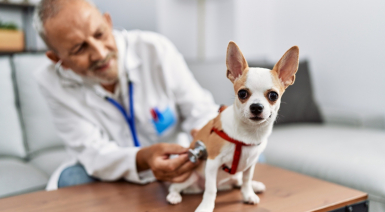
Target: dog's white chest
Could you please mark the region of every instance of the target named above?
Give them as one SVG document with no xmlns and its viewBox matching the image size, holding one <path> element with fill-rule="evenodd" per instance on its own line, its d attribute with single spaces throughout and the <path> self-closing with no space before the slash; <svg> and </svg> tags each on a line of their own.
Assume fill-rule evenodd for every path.
<svg viewBox="0 0 385 212">
<path fill-rule="evenodd" d="M 238 164 L 237 163 L 237 168 L 236 172 L 241 172 L 243 171 L 252 165 L 254 165 L 257 161 L 262 149 L 260 146 L 254 145 L 252 146 L 242 146 L 241 148 L 241 152 Z M 234 162 L 236 152 L 235 151 L 236 145 L 234 144 L 229 144 L 226 149 L 219 156 L 222 164 L 225 164 L 227 167 L 232 168 L 233 160 Z"/>
</svg>

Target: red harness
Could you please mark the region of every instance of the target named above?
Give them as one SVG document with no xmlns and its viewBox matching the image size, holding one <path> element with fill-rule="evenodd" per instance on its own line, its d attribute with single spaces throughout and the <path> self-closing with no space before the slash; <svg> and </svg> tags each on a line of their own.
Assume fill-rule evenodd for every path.
<svg viewBox="0 0 385 212">
<path fill-rule="evenodd" d="M 231 138 L 223 131 L 219 131 L 218 129 L 214 128 L 212 128 L 212 132 L 214 132 L 220 136 L 222 138 L 236 145 L 233 156 L 233 160 L 231 168 L 230 168 L 224 164 L 222 165 L 222 169 L 230 174 L 235 174 L 237 170 L 242 151 L 242 146 L 251 146 L 251 144 L 246 144 L 244 143 Z"/>
<path fill-rule="evenodd" d="M 233 156 L 233 160 L 231 168 L 230 168 L 224 164 L 222 165 L 222 169 L 230 174 L 235 174 L 237 170 L 242 151 L 242 146 L 251 146 L 254 144 L 246 144 L 242 142 L 229 137 L 224 131 L 219 130 L 214 127 L 213 127 L 211 131 L 211 133 L 214 132 L 222 138 L 236 145 Z M 221 112 L 227 107 L 222 105 L 219 110 L 219 112 Z"/>
</svg>

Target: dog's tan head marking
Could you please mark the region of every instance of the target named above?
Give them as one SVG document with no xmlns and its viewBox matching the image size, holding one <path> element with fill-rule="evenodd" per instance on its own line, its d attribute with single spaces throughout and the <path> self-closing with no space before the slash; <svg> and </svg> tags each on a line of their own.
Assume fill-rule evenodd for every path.
<svg viewBox="0 0 385 212">
<path fill-rule="evenodd" d="M 277 103 L 280 97 L 283 93 L 285 91 L 279 91 L 278 89 L 274 88 L 270 89 L 266 91 L 265 91 L 264 95 L 267 100 L 270 104 L 271 105 L 273 105 Z M 275 98 L 273 97 L 276 96 Z"/>
</svg>

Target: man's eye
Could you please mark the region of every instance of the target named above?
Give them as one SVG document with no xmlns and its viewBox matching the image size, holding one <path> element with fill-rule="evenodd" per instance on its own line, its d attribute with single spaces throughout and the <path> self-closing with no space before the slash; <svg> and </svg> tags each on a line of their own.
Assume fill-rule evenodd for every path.
<svg viewBox="0 0 385 212">
<path fill-rule="evenodd" d="M 87 44 L 82 44 L 80 47 L 75 50 L 72 54 L 77 54 L 81 53 L 84 49 L 86 45 Z"/>
<path fill-rule="evenodd" d="M 101 38 L 103 35 L 103 33 L 99 32 L 101 33 L 96 33 L 95 36 L 95 38 Z"/>
<path fill-rule="evenodd" d="M 279 96 L 276 92 L 273 91 L 269 93 L 268 96 L 269 100 L 274 101 L 276 101 L 277 100 Z"/>
<path fill-rule="evenodd" d="M 75 54 L 79 53 L 83 50 L 83 46 L 79 47 L 75 52 Z"/>
<path fill-rule="evenodd" d="M 247 91 L 243 89 L 238 92 L 238 96 L 240 99 L 244 99 L 248 98 L 248 91 Z"/>
</svg>

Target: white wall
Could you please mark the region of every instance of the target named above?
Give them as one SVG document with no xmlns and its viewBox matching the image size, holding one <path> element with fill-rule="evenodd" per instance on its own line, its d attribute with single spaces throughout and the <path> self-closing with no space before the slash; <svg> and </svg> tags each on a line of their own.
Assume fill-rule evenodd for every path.
<svg viewBox="0 0 385 212">
<path fill-rule="evenodd" d="M 197 56 L 197 5 L 195 0 L 191 1 L 179 0 L 157 0 L 157 20 L 158 32 L 159 32 L 169 38 L 183 55 L 188 58 L 196 58 Z"/>
<path fill-rule="evenodd" d="M 264 60 L 277 61 L 287 49 L 294 45 L 299 45 L 301 59 L 309 59 L 316 99 L 322 108 L 337 108 L 365 113 L 385 113 L 385 97 L 382 93 L 385 89 L 385 1 L 379 0 L 360 1 L 356 0 L 344 0 L 334 1 L 330 0 L 318 1 L 296 0 L 289 1 L 283 0 L 270 1 L 258 0 L 206 0 L 206 34 L 205 38 L 206 60 L 211 61 L 224 61 L 227 42 L 232 39 L 237 42 L 248 60 Z M 192 60 L 197 59 L 197 1 L 159 0 L 158 7 L 158 29 L 175 43 L 177 47 L 187 59 Z"/>
<path fill-rule="evenodd" d="M 296 0 L 289 1 L 283 0 L 268 1 L 262 0 L 206 0 L 205 7 L 206 11 L 205 36 L 204 44 L 206 60 L 223 62 L 228 40 L 236 41 L 244 53 L 247 59 L 254 60 L 268 59 L 275 62 L 291 45 L 299 45 L 301 53 L 301 58 L 309 58 L 311 65 L 311 71 L 317 101 L 323 107 L 339 108 L 366 112 L 385 113 L 385 97 L 382 93 L 385 89 L 385 0 L 370 0 L 366 1 L 352 0 L 340 0 L 336 1 L 328 0 L 318 1 Z M 197 59 L 198 43 L 198 22 L 197 0 L 130 0 L 124 1 L 112 0 L 108 1 L 100 0 L 94 0 L 101 10 L 110 12 L 116 26 L 120 26 L 129 29 L 138 28 L 146 30 L 158 31 L 168 37 L 177 47 L 186 59 L 193 60 Z M 21 18 L 13 11 L 0 11 L 0 17 L 4 20 L 12 19 L 20 22 Z"/>
<path fill-rule="evenodd" d="M 295 0 L 290 1 L 280 0 L 273 3 L 274 20 L 273 43 L 272 47 L 274 51 L 271 57 L 276 60 L 292 45 L 299 45 L 302 57 L 310 59 L 316 98 L 321 106 L 353 110 L 364 113 L 371 112 L 385 112 L 385 70 L 385 1 L 379 0 L 360 1 L 356 0 L 341 0 L 337 1 L 329 0 L 317 1 Z"/>
<path fill-rule="evenodd" d="M 205 30 L 205 51 L 206 49 L 205 58 L 207 60 L 211 60 L 224 59 L 226 55 L 226 51 L 228 42 L 235 39 L 236 35 L 234 28 L 236 20 L 236 15 L 234 10 L 235 4 L 233 0 L 206 0 L 206 14 L 205 21 L 206 19 Z"/>
<path fill-rule="evenodd" d="M 238 44 L 242 51 L 245 57 L 249 60 L 267 60 L 272 55 L 273 51 L 272 45 L 274 41 L 273 42 L 273 38 L 274 27 L 273 20 L 274 14 L 273 1 L 255 0 L 236 0 L 235 3 L 235 17 L 234 30 L 236 35 L 234 41 Z"/>
<path fill-rule="evenodd" d="M 157 31 L 157 24 L 156 19 L 157 15 L 156 0 L 107 0 L 92 0 L 102 12 L 107 12 L 111 14 L 113 22 L 115 27 L 120 27 L 124 28 L 128 30 L 133 29 L 139 29 L 144 30 Z"/>
<path fill-rule="evenodd" d="M 199 34 L 200 26 L 198 26 L 198 8 L 199 0 L 182 1 L 180 0 L 158 0 L 158 15 L 157 19 L 158 31 L 168 37 L 188 60 L 201 59 L 198 54 L 198 46 L 203 45 L 205 50 L 204 59 L 209 61 L 216 60 L 222 60 L 225 58 L 227 45 L 230 40 L 237 42 L 243 49 L 244 54 L 250 58 L 254 58 L 258 60 L 265 58 L 273 53 L 272 44 L 274 27 L 272 23 L 273 19 L 272 8 L 272 1 L 246 0 L 205 0 L 205 7 L 204 20 L 205 18 L 203 44 L 197 43 L 200 39 Z"/>
<path fill-rule="evenodd" d="M 198 53 L 198 42 L 201 38 L 204 43 L 200 45 L 205 51 L 203 60 L 204 59 L 214 60 L 219 58 L 224 59 L 226 48 L 228 41 L 234 39 L 234 22 L 235 18 L 234 13 L 234 0 L 206 0 L 204 5 L 205 15 L 205 20 L 204 26 L 198 26 L 198 0 L 191 0 L 187 1 L 179 0 L 157 0 L 157 6 L 158 15 L 157 20 L 158 32 L 159 32 L 169 38 L 176 46 L 186 59 L 197 59 L 201 57 Z M 200 31 L 203 27 L 203 39 L 199 35 Z"/>
</svg>

